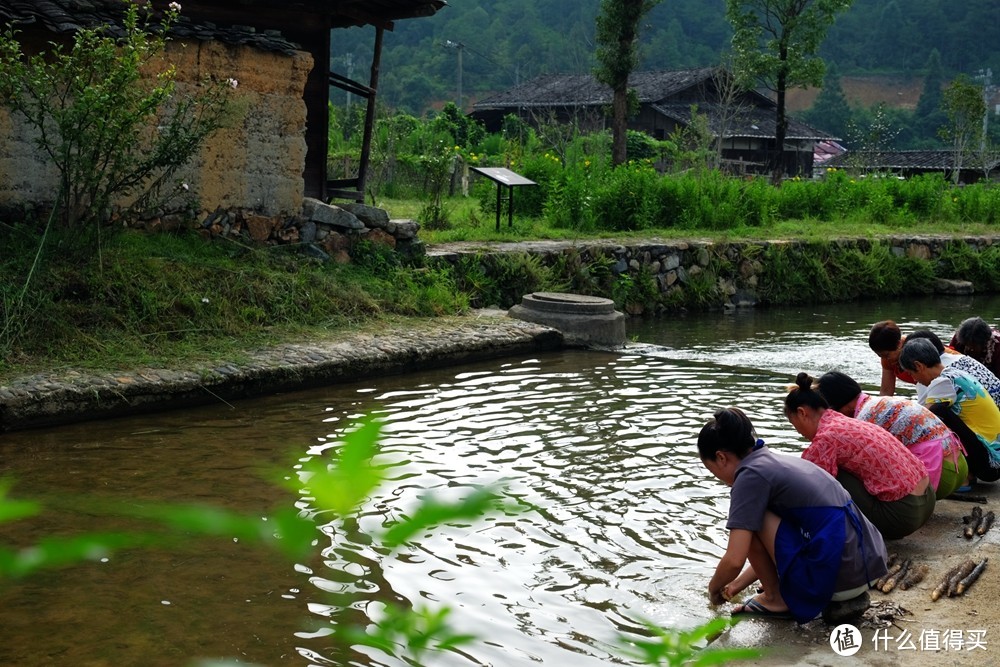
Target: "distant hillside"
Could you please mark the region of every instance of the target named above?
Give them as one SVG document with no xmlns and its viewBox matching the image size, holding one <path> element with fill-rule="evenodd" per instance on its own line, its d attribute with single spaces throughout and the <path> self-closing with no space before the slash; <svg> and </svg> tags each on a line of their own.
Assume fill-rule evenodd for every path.
<svg viewBox="0 0 1000 667">
<path fill-rule="evenodd" d="M 394 108 L 420 115 L 436 102 L 461 100 L 467 108 L 469 100 L 517 85 L 541 74 L 590 72 L 594 64 L 594 24 L 600 0 L 453 0 L 433 17 L 400 21 L 385 36 L 379 89 L 382 101 Z M 881 101 L 879 86 L 884 85 L 911 104 L 912 85 L 922 76 L 932 50 L 938 49 L 946 79 L 991 68 L 1000 81 L 1000 13 L 995 0 L 855 0 L 851 8 L 837 19 L 820 51 L 842 73 L 858 79 L 856 98 L 848 92 L 849 99 Z M 725 18 L 725 0 L 666 0 L 655 7 L 646 19 L 641 39 L 641 69 L 676 69 L 719 64 L 730 43 L 731 28 Z M 333 31 L 332 64 L 335 70 L 365 80 L 371 56 L 372 29 L 351 29 Z M 862 80 L 876 81 L 874 90 L 866 92 Z"/>
</svg>

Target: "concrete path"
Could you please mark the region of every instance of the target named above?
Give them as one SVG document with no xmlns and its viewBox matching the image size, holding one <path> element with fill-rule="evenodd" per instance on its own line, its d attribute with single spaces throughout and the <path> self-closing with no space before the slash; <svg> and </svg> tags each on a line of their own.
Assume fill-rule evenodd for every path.
<svg viewBox="0 0 1000 667">
<path fill-rule="evenodd" d="M 505 317 L 503 311 L 476 311 L 466 316 L 412 320 L 387 326 L 378 331 L 348 332 L 338 331 L 327 340 L 292 343 L 249 352 L 243 360 L 200 364 L 186 369 L 146 368 L 97 373 L 75 370 L 59 370 L 0 383 L 0 431 L 56 425 L 80 421 L 163 410 L 324 385 L 366 376 L 394 374 L 427 368 L 560 348 L 564 343 L 562 334 L 555 329 Z"/>
</svg>

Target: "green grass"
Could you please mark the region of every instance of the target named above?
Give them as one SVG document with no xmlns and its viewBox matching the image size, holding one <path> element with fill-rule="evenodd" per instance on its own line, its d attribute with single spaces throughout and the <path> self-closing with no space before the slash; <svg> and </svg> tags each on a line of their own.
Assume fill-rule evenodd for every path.
<svg viewBox="0 0 1000 667">
<path fill-rule="evenodd" d="M 172 366 L 223 358 L 238 361 L 248 350 L 291 339 L 302 340 L 370 326 L 384 326 L 385 322 L 404 317 L 435 317 L 460 313 L 468 309 L 468 298 L 454 287 L 451 276 L 431 269 L 416 271 L 402 265 L 396 254 L 374 246 L 361 248 L 353 265 L 312 262 L 285 248 L 251 248 L 221 240 L 208 243 L 194 233 L 150 235 L 126 231 L 105 248 L 100 261 L 61 261 L 51 255 L 34 275 L 23 300 L 16 299 L 24 285 L 32 240 L 19 236 L 20 250 L 0 260 L 0 311 L 4 316 L 4 334 L 0 339 L 0 381 L 36 371 L 72 367 L 85 369 Z M 0 244 L 14 245 L 11 229 L 0 226 Z"/>
<path fill-rule="evenodd" d="M 827 240 L 842 237 L 872 238 L 904 235 L 923 236 L 990 236 L 1000 234 L 1000 228 L 990 223 L 941 219 L 893 221 L 878 223 L 858 214 L 836 220 L 797 219 L 776 221 L 760 227 L 738 226 L 724 230 L 666 227 L 614 232 L 603 230 L 590 231 L 552 227 L 545 218 L 514 215 L 513 228 L 509 228 L 506 214 L 501 217 L 501 229 L 497 233 L 494 214 L 480 212 L 477 200 L 471 197 L 453 197 L 445 200 L 444 206 L 450 213 L 450 227 L 443 229 L 420 227 L 419 238 L 428 245 L 456 242 L 510 242 L 545 239 L 563 240 L 614 239 L 623 241 L 653 237 L 667 239 L 752 240 L 785 239 Z M 419 220 L 420 211 L 426 202 L 410 199 L 385 199 L 378 202 L 392 217 Z"/>
<path fill-rule="evenodd" d="M 305 259 L 292 248 L 254 248 L 227 241 L 206 242 L 194 233 L 122 233 L 99 257 L 75 258 L 68 251 L 80 245 L 71 238 L 49 238 L 49 249 L 24 290 L 38 243 L 37 231 L 28 225 L 0 226 L 0 346 L 0 381 L 40 371 L 71 367 L 96 370 L 147 366 L 178 367 L 219 359 L 241 360 L 246 351 L 292 339 L 307 340 L 365 328 L 380 329 L 403 318 L 430 318 L 462 313 L 470 306 L 498 303 L 508 287 L 528 288 L 526 275 L 538 284 L 571 278 L 537 267 L 514 265 L 505 268 L 511 279 L 403 265 L 396 254 L 373 245 L 356 248 L 352 265 L 323 264 Z M 481 212 L 477 198 L 453 197 L 445 200 L 446 224 L 421 228 L 419 238 L 428 245 L 462 241 L 480 243 L 549 239 L 582 242 L 598 238 L 625 243 L 649 238 L 724 241 L 780 239 L 827 240 L 844 237 L 920 236 L 924 235 L 985 236 L 996 234 L 995 225 L 953 217 L 923 220 L 911 215 L 896 215 L 878 223 L 858 211 L 832 220 L 777 220 L 758 226 L 736 225 L 723 229 L 668 227 L 625 232 L 593 231 L 556 227 L 541 217 L 515 216 L 512 229 L 503 215 L 500 232 L 496 231 L 494 214 Z M 376 202 L 394 218 L 419 219 L 426 200 L 388 199 Z"/>
</svg>

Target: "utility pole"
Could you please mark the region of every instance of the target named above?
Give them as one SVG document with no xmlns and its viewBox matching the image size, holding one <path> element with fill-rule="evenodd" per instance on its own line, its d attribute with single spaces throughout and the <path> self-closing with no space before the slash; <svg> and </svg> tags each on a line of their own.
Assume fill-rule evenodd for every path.
<svg viewBox="0 0 1000 667">
<path fill-rule="evenodd" d="M 450 40 L 446 40 L 445 45 L 448 48 L 452 48 L 457 50 L 457 106 L 461 111 L 463 107 L 462 79 L 463 75 L 463 51 L 465 47 L 464 43 Z"/>
<path fill-rule="evenodd" d="M 351 52 L 347 52 L 343 58 L 347 72 L 347 78 L 353 80 L 354 58 L 354 54 Z M 350 91 L 346 91 L 346 107 L 347 117 L 350 118 L 350 111 L 352 94 Z"/>
<path fill-rule="evenodd" d="M 984 104 L 984 113 L 982 123 L 982 133 L 980 150 L 985 150 L 988 126 L 988 120 L 990 113 L 990 102 L 993 90 L 992 81 L 992 69 L 988 67 L 984 70 L 980 69 L 975 77 L 976 80 L 982 81 L 983 100 Z"/>
</svg>

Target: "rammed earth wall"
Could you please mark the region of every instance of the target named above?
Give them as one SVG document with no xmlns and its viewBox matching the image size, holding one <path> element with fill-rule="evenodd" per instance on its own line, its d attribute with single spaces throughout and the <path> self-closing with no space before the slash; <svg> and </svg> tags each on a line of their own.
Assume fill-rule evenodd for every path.
<svg viewBox="0 0 1000 667">
<path fill-rule="evenodd" d="M 304 190 L 306 107 L 303 96 L 307 77 L 314 63 L 310 54 L 299 51 L 290 56 L 243 46 L 234 46 L 210 41 L 170 47 L 167 54 L 171 62 L 177 66 L 179 88 L 189 88 L 207 77 L 235 79 L 239 83 L 234 95 L 235 123 L 233 127 L 220 130 L 207 140 L 194 164 L 183 173 L 200 200 L 201 211 L 210 212 L 220 208 L 248 208 L 267 215 L 294 214 L 301 210 Z"/>
<path fill-rule="evenodd" d="M 602 295 L 614 297 L 621 308 L 633 315 L 655 314 L 672 310 L 734 308 L 802 302 L 830 302 L 882 296 L 939 293 L 995 292 L 1000 284 L 1000 235 L 993 237 L 899 237 L 883 239 L 840 239 L 829 241 L 759 241 L 735 242 L 685 241 L 638 241 L 630 245 L 605 241 L 581 242 L 548 241 L 498 244 L 455 243 L 428 248 L 430 261 L 451 264 L 460 272 L 468 272 L 471 265 L 498 281 L 509 275 L 513 263 L 508 255 L 519 253 L 550 269 L 554 282 L 589 273 L 592 287 L 601 284 L 596 275 L 611 272 L 610 290 L 605 282 Z M 514 303 L 485 304 L 507 308 Z M 552 285 L 538 285 L 538 289 L 552 290 Z M 592 292 L 572 288 L 568 291 Z"/>
<path fill-rule="evenodd" d="M 312 56 L 301 51 L 290 55 L 212 41 L 181 42 L 170 41 L 163 58 L 177 68 L 177 92 L 182 95 L 207 78 L 217 81 L 235 80 L 238 86 L 233 92 L 233 125 L 210 136 L 193 163 L 179 172 L 170 185 L 172 189 L 185 182 L 187 190 L 176 190 L 175 204 L 180 206 L 183 198 L 195 202 L 200 219 L 219 208 L 243 208 L 267 215 L 297 214 L 301 211 L 304 188 L 306 107 L 303 98 L 306 79 L 313 65 Z M 58 192 L 58 173 L 36 148 L 34 131 L 6 109 L 0 106 L 0 189 L 0 207 L 10 209 L 52 205 Z"/>
</svg>

